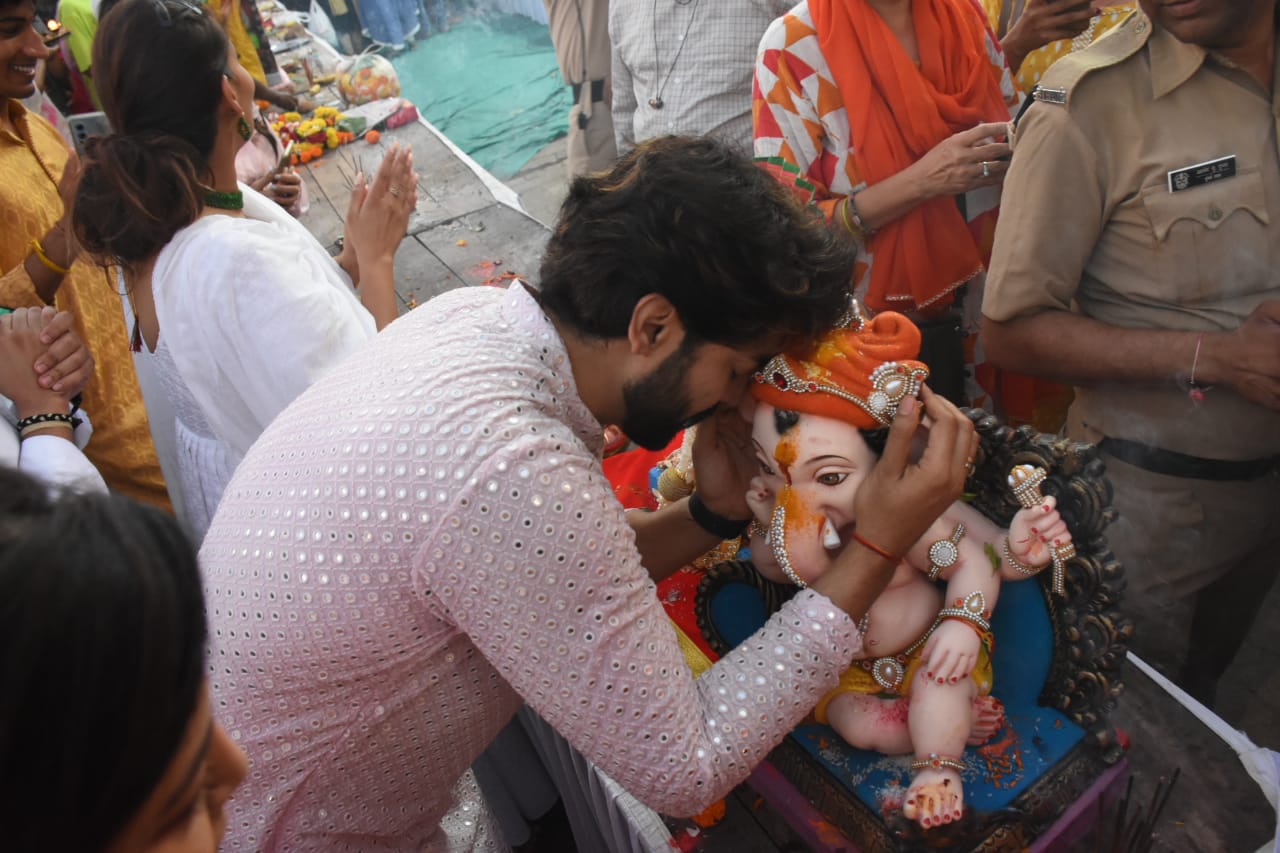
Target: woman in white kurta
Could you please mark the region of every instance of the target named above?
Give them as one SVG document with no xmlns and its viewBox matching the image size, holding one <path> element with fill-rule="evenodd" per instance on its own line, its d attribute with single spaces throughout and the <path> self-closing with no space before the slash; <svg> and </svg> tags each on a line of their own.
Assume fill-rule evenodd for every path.
<svg viewBox="0 0 1280 853">
<path fill-rule="evenodd" d="M 75 209 L 76 236 L 93 255 L 120 262 L 136 319 L 134 345 L 147 353 L 174 410 L 180 501 L 192 534 L 202 539 L 234 468 L 263 429 L 312 382 L 397 316 L 393 258 L 417 198 L 411 151 L 391 146 L 371 186 L 358 175 L 347 217 L 344 251 L 336 260 L 280 206 L 237 181 L 235 160 L 250 133 L 254 85 L 217 23 L 195 6 L 175 0 L 124 0 L 99 30 L 94 66 L 99 92 L 115 133 L 97 140 L 85 162 Z M 150 45 L 145 52 L 127 50 L 138 43 Z"/>
<path fill-rule="evenodd" d="M 320 247 L 308 231 L 276 203 L 244 186 L 244 216 L 206 215 L 177 233 L 157 257 L 150 281 L 159 335 L 146 349 L 174 410 L 177 459 L 184 509 L 192 534 L 202 538 L 235 467 L 268 423 L 324 371 L 377 332 L 374 319 L 354 293 L 349 276 Z"/>
</svg>

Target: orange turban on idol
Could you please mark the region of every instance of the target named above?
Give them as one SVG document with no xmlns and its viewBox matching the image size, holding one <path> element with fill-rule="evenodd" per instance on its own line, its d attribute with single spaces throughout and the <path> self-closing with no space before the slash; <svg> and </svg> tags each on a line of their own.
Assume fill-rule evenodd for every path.
<svg viewBox="0 0 1280 853">
<path fill-rule="evenodd" d="M 891 424 L 900 401 L 916 394 L 930 372 L 925 364 L 915 359 L 921 348 L 921 331 L 905 316 L 895 312 L 883 312 L 869 319 L 855 318 L 849 326 L 830 331 L 804 350 L 776 355 L 754 378 L 753 397 L 776 408 L 838 419 L 862 429 L 877 429 Z"/>
</svg>

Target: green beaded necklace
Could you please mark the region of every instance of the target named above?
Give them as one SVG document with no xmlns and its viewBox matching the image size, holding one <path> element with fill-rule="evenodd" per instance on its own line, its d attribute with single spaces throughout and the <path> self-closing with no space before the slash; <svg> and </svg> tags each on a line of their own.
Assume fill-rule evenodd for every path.
<svg viewBox="0 0 1280 853">
<path fill-rule="evenodd" d="M 217 209 L 238 211 L 244 208 L 244 197 L 241 191 L 226 192 L 210 189 L 206 189 L 203 199 L 206 206 Z"/>
</svg>

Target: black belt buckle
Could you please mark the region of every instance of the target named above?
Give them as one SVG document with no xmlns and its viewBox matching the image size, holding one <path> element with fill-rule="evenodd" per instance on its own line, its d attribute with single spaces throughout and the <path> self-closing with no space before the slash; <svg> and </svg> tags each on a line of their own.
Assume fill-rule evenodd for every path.
<svg viewBox="0 0 1280 853">
<path fill-rule="evenodd" d="M 1131 465 L 1153 473 L 1182 478 L 1226 482 L 1235 481 L 1240 482 L 1257 480 L 1277 470 L 1280 465 L 1280 457 L 1276 456 L 1251 460 L 1219 460 L 1192 456 L 1123 439 L 1107 437 L 1098 442 L 1098 448 L 1105 453 Z"/>
</svg>

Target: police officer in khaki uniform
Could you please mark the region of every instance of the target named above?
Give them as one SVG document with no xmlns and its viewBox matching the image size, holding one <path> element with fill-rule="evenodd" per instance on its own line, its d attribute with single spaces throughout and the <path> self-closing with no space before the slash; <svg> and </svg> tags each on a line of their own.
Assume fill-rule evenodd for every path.
<svg viewBox="0 0 1280 853">
<path fill-rule="evenodd" d="M 611 99 L 610 82 L 612 55 L 608 29 L 608 0 L 543 0 L 549 19 L 550 32 L 563 78 L 570 87 L 573 103 L 569 117 L 568 152 L 567 165 L 571 176 L 604 170 L 616 159 L 617 153 L 610 103 Z"/>
<path fill-rule="evenodd" d="M 1134 648 L 1210 703 L 1217 684 L 1248 632 L 1280 568 L 1280 158 L 1280 67 L 1275 63 L 1277 0 L 1141 0 L 1142 9 L 1089 49 L 1064 58 L 1049 70 L 1016 131 L 983 309 L 987 356 L 1002 367 L 1073 383 L 1078 394 L 1066 427 L 1072 437 L 1100 443 L 1121 518 L 1106 533 L 1129 578 L 1125 609 L 1135 622 Z"/>
</svg>

